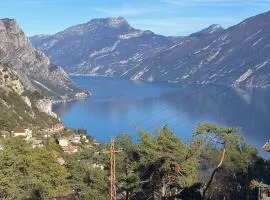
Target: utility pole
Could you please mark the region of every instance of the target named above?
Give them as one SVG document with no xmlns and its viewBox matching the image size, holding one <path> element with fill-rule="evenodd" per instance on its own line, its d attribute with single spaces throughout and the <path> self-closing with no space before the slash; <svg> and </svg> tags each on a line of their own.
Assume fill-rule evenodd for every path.
<svg viewBox="0 0 270 200">
<path fill-rule="evenodd" d="M 110 165 L 109 182 L 109 194 L 108 199 L 111 200 L 116 200 L 116 153 L 121 152 L 116 150 L 115 149 L 115 139 L 113 138 L 111 138 L 110 145 L 110 150 L 105 152 L 106 153 L 110 154 Z"/>
</svg>

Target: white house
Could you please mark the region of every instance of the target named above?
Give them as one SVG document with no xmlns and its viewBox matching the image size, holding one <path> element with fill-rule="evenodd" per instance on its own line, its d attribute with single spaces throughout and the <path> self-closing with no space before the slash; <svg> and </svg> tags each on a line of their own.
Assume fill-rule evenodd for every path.
<svg viewBox="0 0 270 200">
<path fill-rule="evenodd" d="M 34 148 L 43 147 L 44 145 L 43 146 L 43 141 L 41 140 L 33 140 L 32 143 L 32 147 Z"/>
<path fill-rule="evenodd" d="M 61 147 L 68 146 L 69 144 L 69 140 L 65 138 L 62 138 L 58 140 L 59 144 Z"/>
<path fill-rule="evenodd" d="M 89 141 L 86 135 L 82 135 L 81 138 L 85 143 L 89 143 Z"/>
<path fill-rule="evenodd" d="M 15 128 L 14 128 L 13 132 L 12 132 L 15 137 L 20 136 L 26 137 L 25 138 L 25 140 L 28 141 L 32 138 L 32 130 L 23 128 L 24 127 L 19 126 Z"/>
<path fill-rule="evenodd" d="M 81 136 L 79 135 L 75 135 L 70 141 L 77 144 L 81 143 Z"/>
</svg>

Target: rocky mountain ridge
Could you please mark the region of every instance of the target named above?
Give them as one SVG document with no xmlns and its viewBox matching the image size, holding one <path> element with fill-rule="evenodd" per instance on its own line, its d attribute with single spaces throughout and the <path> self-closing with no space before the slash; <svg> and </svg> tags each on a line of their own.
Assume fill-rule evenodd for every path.
<svg viewBox="0 0 270 200">
<path fill-rule="evenodd" d="M 6 19 L 0 19 L 0 62 L 4 64 L 13 71 L 23 84 L 26 89 L 32 91 L 39 91 L 43 95 L 57 100 L 62 99 L 67 99 L 74 98 L 77 92 L 82 92 L 69 78 L 66 72 L 61 68 L 50 62 L 50 60 L 42 53 L 34 48 L 33 47 L 28 39 L 18 25 L 14 19 Z"/>
<path fill-rule="evenodd" d="M 164 48 L 173 43 L 173 39 L 171 38 L 155 34 L 150 31 L 143 31 L 131 27 L 125 19 L 121 17 L 115 18 L 93 19 L 86 23 L 77 25 L 50 36 L 39 36 L 29 37 L 35 47 L 46 54 L 52 60 L 57 64 L 63 66 L 66 71 L 71 74 L 103 75 L 108 76 L 118 76 L 124 72 L 137 64 L 142 60 L 154 54 Z"/>
<path fill-rule="evenodd" d="M 253 87 L 270 87 L 270 34 L 270 11 L 250 18 L 234 26 L 222 31 L 218 31 L 217 33 L 200 36 L 192 35 L 184 39 L 165 50 L 162 51 L 155 55 L 144 60 L 135 68 L 122 75 L 135 80 L 153 80 L 175 82 L 181 82 L 195 84 L 218 84 L 234 86 Z"/>
<path fill-rule="evenodd" d="M 270 12 L 266 12 L 250 18 L 238 24 L 227 29 L 223 29 L 220 25 L 214 24 L 196 33 L 183 37 L 168 37 L 157 35 L 150 31 L 144 31 L 138 30 L 132 27 L 122 18 L 114 18 L 98 19 L 92 20 L 87 23 L 74 26 L 54 35 L 42 37 L 42 39 L 30 38 L 34 46 L 43 52 L 58 64 L 66 65 L 65 69 L 71 74 L 113 76 L 121 76 L 126 78 L 136 80 L 178 82 L 197 84 L 220 84 L 230 86 L 257 87 L 270 87 L 270 63 L 269 59 L 270 55 L 269 43 L 270 39 Z"/>
</svg>

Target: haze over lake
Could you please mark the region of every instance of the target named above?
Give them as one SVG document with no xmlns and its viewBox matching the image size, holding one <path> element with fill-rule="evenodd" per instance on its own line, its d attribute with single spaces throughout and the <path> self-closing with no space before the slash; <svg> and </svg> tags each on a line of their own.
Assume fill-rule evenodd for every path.
<svg viewBox="0 0 270 200">
<path fill-rule="evenodd" d="M 224 86 L 204 86 L 186 85 L 163 83 L 150 83 L 125 80 L 118 78 L 96 77 L 81 77 L 77 76 L 72 78 L 74 82 L 84 89 L 94 94 L 84 100 L 54 105 L 53 109 L 60 117 L 66 126 L 73 128 L 86 128 L 90 134 L 101 141 L 103 140 L 108 141 L 111 136 L 115 136 L 121 132 L 130 133 L 136 140 L 138 136 L 136 129 L 142 129 L 154 132 L 156 128 L 167 124 L 181 139 L 186 140 L 190 139 L 193 130 L 199 122 L 212 122 L 220 125 L 237 126 L 241 127 L 240 134 L 244 136 L 248 143 L 255 145 L 259 150 L 261 154 L 270 157 L 266 154 L 261 152 L 260 149 L 269 137 L 270 123 L 269 124 L 270 114 L 270 91 L 265 89 L 255 90 L 247 90 L 223 87 Z"/>
</svg>

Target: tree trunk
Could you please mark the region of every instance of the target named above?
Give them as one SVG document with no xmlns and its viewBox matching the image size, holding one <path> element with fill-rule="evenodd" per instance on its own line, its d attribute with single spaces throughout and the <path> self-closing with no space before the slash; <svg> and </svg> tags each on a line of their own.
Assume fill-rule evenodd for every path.
<svg viewBox="0 0 270 200">
<path fill-rule="evenodd" d="M 155 200 L 155 188 L 156 187 L 152 186 L 152 199 Z"/>
<path fill-rule="evenodd" d="M 210 179 L 203 190 L 203 200 L 205 199 L 205 197 L 206 193 L 213 181 L 215 175 L 218 170 L 222 165 L 224 160 L 226 150 L 224 146 L 221 159 L 219 163 L 212 173 Z"/>
<path fill-rule="evenodd" d="M 126 190 L 126 200 L 129 200 L 129 191 Z"/>
<path fill-rule="evenodd" d="M 162 182 L 162 192 L 161 190 L 162 194 L 162 198 L 164 198 L 166 195 L 166 184 L 164 180 Z"/>
</svg>

